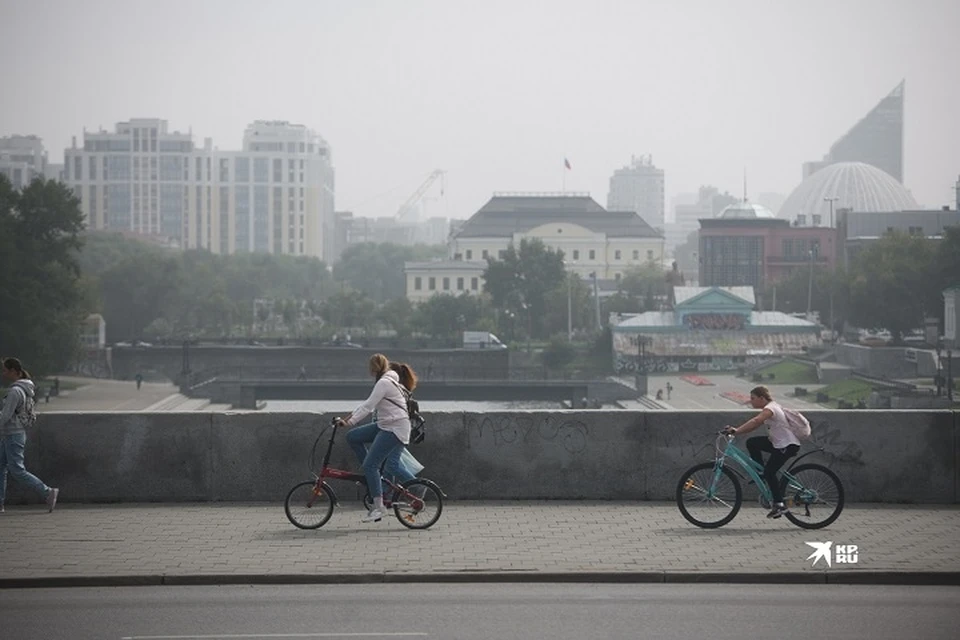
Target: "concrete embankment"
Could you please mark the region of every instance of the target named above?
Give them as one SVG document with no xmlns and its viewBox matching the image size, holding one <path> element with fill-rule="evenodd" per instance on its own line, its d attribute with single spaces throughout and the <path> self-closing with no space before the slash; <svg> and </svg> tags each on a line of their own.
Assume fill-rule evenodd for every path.
<svg viewBox="0 0 960 640">
<path fill-rule="evenodd" d="M 751 414 L 703 412 L 646 412 L 559 411 L 496 413 L 429 413 L 427 441 L 411 450 L 427 466 L 424 475 L 437 481 L 452 499 L 542 499 L 672 500 L 679 475 L 691 465 L 713 458 L 716 431 L 725 423 L 747 418 Z M 27 450 L 27 466 L 47 482 L 63 488 L 63 501 L 278 501 L 294 483 L 309 477 L 310 447 L 331 416 L 305 413 L 153 413 L 49 413 L 41 415 Z M 807 414 L 814 426 L 815 442 L 826 449 L 804 460 L 827 465 L 840 475 L 850 502 L 957 503 L 960 480 L 959 415 L 949 411 L 812 411 Z M 340 435 L 332 463 L 342 468 L 357 467 Z M 343 498 L 355 498 L 355 487 L 333 482 Z M 9 502 L 17 499 L 19 488 L 11 481 Z"/>
</svg>

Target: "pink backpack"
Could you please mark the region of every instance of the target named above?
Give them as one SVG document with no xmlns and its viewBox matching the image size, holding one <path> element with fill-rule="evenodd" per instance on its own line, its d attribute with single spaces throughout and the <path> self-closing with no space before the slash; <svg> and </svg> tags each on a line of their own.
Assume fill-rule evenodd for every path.
<svg viewBox="0 0 960 640">
<path fill-rule="evenodd" d="M 808 420 L 799 412 L 795 410 L 782 407 L 781 408 L 786 418 L 787 425 L 790 431 L 800 440 L 806 440 L 810 438 L 811 434 L 811 426 Z"/>
</svg>

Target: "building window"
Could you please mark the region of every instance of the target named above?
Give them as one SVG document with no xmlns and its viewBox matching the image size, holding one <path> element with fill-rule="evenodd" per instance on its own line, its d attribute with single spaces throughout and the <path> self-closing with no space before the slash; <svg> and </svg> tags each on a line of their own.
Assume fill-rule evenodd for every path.
<svg viewBox="0 0 960 640">
<path fill-rule="evenodd" d="M 654 251 L 652 250 L 647 250 L 647 260 L 649 261 L 653 261 L 654 259 Z"/>
<path fill-rule="evenodd" d="M 97 178 L 97 168 L 98 164 L 96 156 L 89 156 L 89 179 L 94 180 Z"/>
<path fill-rule="evenodd" d="M 579 260 L 580 254 L 579 250 L 574 249 L 572 253 L 573 260 Z"/>
<path fill-rule="evenodd" d="M 462 277 L 458 277 L 457 280 L 457 290 L 460 291 L 464 290 L 464 278 Z"/>
<path fill-rule="evenodd" d="M 589 250 L 589 260 L 593 261 L 594 259 L 595 261 L 595 250 Z"/>
<path fill-rule="evenodd" d="M 422 278 L 418 276 L 414 278 L 414 289 L 418 291 L 422 289 Z"/>
<path fill-rule="evenodd" d="M 432 291 L 436 290 L 436 278 L 434 277 L 429 277 L 428 282 L 428 288 L 431 292 Z"/>
<path fill-rule="evenodd" d="M 504 259 L 507 251 L 502 249 L 498 251 L 498 258 L 499 260 L 503 260 Z"/>
<path fill-rule="evenodd" d="M 466 258 L 467 260 L 471 260 L 472 258 L 472 250 L 468 249 L 466 251 Z"/>
<path fill-rule="evenodd" d="M 817 227 L 821 225 L 821 219 L 822 219 L 821 215 L 818 214 L 814 214 L 810 217 L 812 217 L 812 226 L 813 226 Z"/>
<path fill-rule="evenodd" d="M 477 277 L 472 277 L 471 280 L 471 290 L 475 290 L 474 291 L 478 290 L 478 285 L 479 285 Z"/>
<path fill-rule="evenodd" d="M 632 259 L 635 260 L 639 260 L 639 250 L 634 249 L 632 253 Z"/>
<path fill-rule="evenodd" d="M 273 182 L 278 183 L 282 182 L 282 160 L 278 158 L 273 160 Z"/>
<path fill-rule="evenodd" d="M 621 280 L 622 274 L 618 272 L 616 273 L 615 274 L 615 279 L 618 283 Z"/>
<path fill-rule="evenodd" d="M 910 226 L 908 229 L 908 234 L 916 236 L 924 236 L 923 228 L 919 226 Z"/>
<path fill-rule="evenodd" d="M 488 250 L 484 249 L 482 251 L 482 259 L 486 260 L 488 257 Z"/>
<path fill-rule="evenodd" d="M 446 291 L 450 290 L 450 278 L 448 277 L 444 277 L 443 280 L 443 290 Z"/>
<path fill-rule="evenodd" d="M 815 259 L 820 257 L 820 243 L 819 239 L 813 239 L 810 243 L 810 251 Z"/>
<path fill-rule="evenodd" d="M 615 250 L 615 254 L 614 256 L 615 260 L 621 260 L 621 251 L 619 250 Z"/>
</svg>

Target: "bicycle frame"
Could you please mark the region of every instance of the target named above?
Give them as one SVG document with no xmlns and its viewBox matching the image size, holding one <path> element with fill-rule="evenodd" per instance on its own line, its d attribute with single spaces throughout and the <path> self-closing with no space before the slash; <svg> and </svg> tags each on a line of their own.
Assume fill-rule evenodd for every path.
<svg viewBox="0 0 960 640">
<path fill-rule="evenodd" d="M 329 464 L 339 423 L 334 421 L 331 426 L 331 433 L 321 466 L 320 473 L 313 472 L 317 484 L 326 484 L 325 479 L 353 481 L 367 484 L 366 476 L 362 473 L 355 472 L 333 468 Z M 394 492 L 401 491 L 404 497 L 415 502 L 419 498 L 383 475 L 381 470 L 380 479 L 382 483 L 386 483 Z M 340 505 L 337 497 L 331 486 L 330 490 L 334 497 L 335 504 Z"/>
<path fill-rule="evenodd" d="M 763 498 L 770 504 L 773 499 L 772 492 L 762 475 L 763 471 L 763 466 L 759 464 L 734 444 L 733 438 L 728 436 L 720 436 L 726 439 L 726 444 L 722 452 L 718 445 L 715 463 L 713 484 L 708 493 L 712 496 L 714 489 L 721 475 L 721 469 L 724 465 L 725 459 L 729 457 L 742 468 L 759 489 Z M 818 450 L 814 450 L 796 458 L 787 469 L 778 472 L 779 476 L 787 479 L 788 488 L 799 489 L 804 489 L 802 483 L 788 471 L 801 459 Z"/>
</svg>

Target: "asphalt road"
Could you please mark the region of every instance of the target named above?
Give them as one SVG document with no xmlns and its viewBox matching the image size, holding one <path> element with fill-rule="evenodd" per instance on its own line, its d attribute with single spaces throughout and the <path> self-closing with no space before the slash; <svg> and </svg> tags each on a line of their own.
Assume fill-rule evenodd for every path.
<svg viewBox="0 0 960 640">
<path fill-rule="evenodd" d="M 736 639 L 773 638 L 954 639 L 960 622 L 960 588 L 805 585 L 715 585 L 509 584 L 429 584 L 421 585 L 260 586 L 31 589 L 0 591 L 0 629 L 3 637 L 18 640 L 82 639 L 113 640 L 253 640 L 305 638 L 455 638 L 459 639 L 576 638 Z"/>
</svg>

